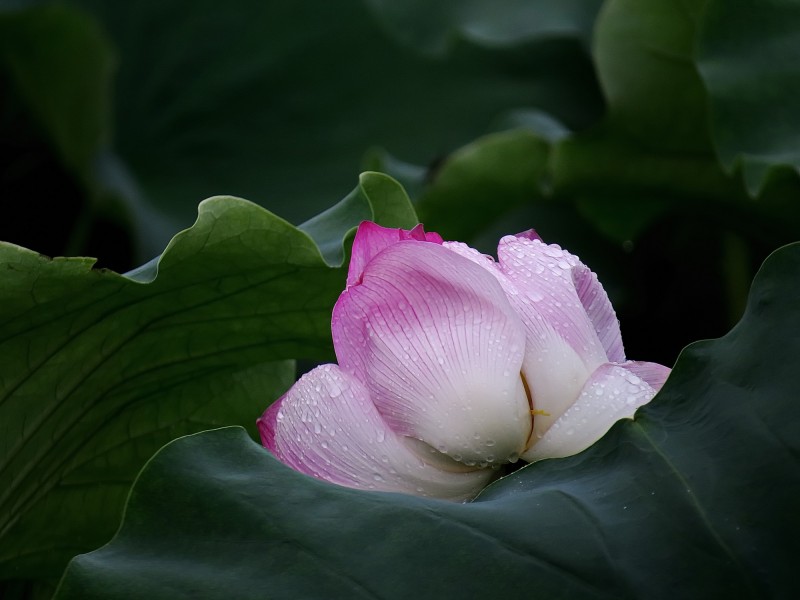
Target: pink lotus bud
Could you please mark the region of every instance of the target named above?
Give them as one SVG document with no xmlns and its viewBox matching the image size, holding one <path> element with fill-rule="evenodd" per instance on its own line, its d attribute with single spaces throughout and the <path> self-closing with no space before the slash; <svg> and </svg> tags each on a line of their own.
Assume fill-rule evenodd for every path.
<svg viewBox="0 0 800 600">
<path fill-rule="evenodd" d="M 625 361 L 617 318 L 596 276 L 575 257 L 556 246 L 544 244 L 533 231 L 501 239 L 498 262 L 461 243 L 446 242 L 418 226 L 414 230 L 389 229 L 364 221 L 357 232 L 345 290 L 333 308 L 332 329 L 338 365 L 323 365 L 306 374 L 258 420 L 263 443 L 276 457 L 297 470 L 339 484 L 358 488 L 402 492 L 459 500 L 473 497 L 492 477 L 496 466 L 523 458 L 528 461 L 576 454 L 597 441 L 619 418 L 630 417 L 659 390 L 669 372 L 664 366 Z"/>
</svg>

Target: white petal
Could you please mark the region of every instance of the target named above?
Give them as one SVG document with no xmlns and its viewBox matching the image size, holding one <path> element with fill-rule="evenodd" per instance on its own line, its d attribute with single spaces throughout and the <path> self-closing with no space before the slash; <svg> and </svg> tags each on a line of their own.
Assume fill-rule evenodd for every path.
<svg viewBox="0 0 800 600">
<path fill-rule="evenodd" d="M 539 438 L 574 401 L 592 371 L 607 360 L 568 273 L 555 264 L 556 274 L 545 268 L 555 259 L 548 252 L 565 261 L 564 254 L 560 249 L 542 244 L 538 239 L 522 235 L 521 242 L 519 236 L 509 236 L 501 241 L 500 252 L 502 261 L 500 266 L 491 258 L 460 242 L 444 242 L 444 247 L 480 265 L 497 279 L 517 313 L 521 316 L 526 332 L 526 351 L 522 369 L 531 397 L 532 408 L 536 411 L 532 436 Z M 573 257 L 563 266 L 571 268 L 578 261 Z"/>
<path fill-rule="evenodd" d="M 541 438 L 546 432 L 574 402 L 579 395 L 591 373 L 581 356 L 546 323 L 540 323 L 534 334 L 537 345 L 527 344 L 531 351 L 526 352 L 522 370 L 529 388 L 532 407 L 534 411 L 533 439 Z"/>
<path fill-rule="evenodd" d="M 617 420 L 624 418 L 632 418 L 637 408 L 651 400 L 656 392 L 646 381 L 620 365 L 606 364 L 596 370 L 591 376 L 575 402 L 564 412 L 539 440 L 534 440 L 534 445 L 522 455 L 523 459 L 531 462 L 542 459 L 569 456 L 583 451 L 601 438 Z"/>
<path fill-rule="evenodd" d="M 267 410 L 258 423 L 264 445 L 280 460 L 294 469 L 317 478 L 348 487 L 369 490 L 391 491 L 454 500 L 470 499 L 486 485 L 493 475 L 491 469 L 471 469 L 441 455 L 425 461 L 415 446 L 391 430 L 376 409 L 365 386 L 335 365 L 323 365 L 306 374 L 277 402 Z"/>
</svg>

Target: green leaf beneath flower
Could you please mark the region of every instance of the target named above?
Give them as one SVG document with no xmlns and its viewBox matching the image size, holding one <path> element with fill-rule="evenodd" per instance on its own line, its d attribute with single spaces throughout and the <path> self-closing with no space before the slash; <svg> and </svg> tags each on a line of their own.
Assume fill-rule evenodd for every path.
<svg viewBox="0 0 800 600">
<path fill-rule="evenodd" d="M 800 293 L 795 285 L 800 275 L 800 244 L 774 253 L 758 274 L 744 319 L 724 338 L 692 345 L 683 353 L 662 392 L 631 421 L 620 422 L 597 444 L 575 457 L 540 462 L 524 468 L 490 486 L 471 504 L 455 504 L 400 495 L 354 491 L 315 480 L 286 468 L 240 430 L 227 428 L 173 441 L 148 463 L 132 491 L 121 530 L 109 545 L 70 563 L 57 598 L 169 598 L 180 595 L 208 598 L 395 598 L 500 597 L 565 598 L 790 597 L 796 588 L 792 553 L 800 533 L 796 500 L 800 492 L 800 412 L 796 391 L 800 386 Z"/>
</svg>

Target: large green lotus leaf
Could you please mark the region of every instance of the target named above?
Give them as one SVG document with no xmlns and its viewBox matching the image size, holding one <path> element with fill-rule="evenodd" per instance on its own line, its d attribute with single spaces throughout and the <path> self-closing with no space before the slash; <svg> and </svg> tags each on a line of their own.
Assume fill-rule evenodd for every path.
<svg viewBox="0 0 800 600">
<path fill-rule="evenodd" d="M 571 39 L 543 40 L 532 55 L 530 44 L 495 49 L 462 42 L 448 57 L 424 57 L 394 42 L 360 0 L 289 2 L 244 0 L 234 9 L 211 0 L 158 3 L 111 3 L 100 0 L 72 0 L 104 24 L 120 55 L 115 85 L 115 155 L 99 163 L 99 175 L 107 185 L 126 190 L 135 211 L 144 208 L 167 215 L 178 228 L 189 222 L 197 198 L 223 192 L 249 198 L 297 224 L 328 206 L 331 190 L 345 192 L 367 149 L 378 144 L 422 165 L 484 133 L 494 119 L 511 109 L 539 104 L 572 125 L 596 121 L 602 109 L 602 100 L 586 52 Z M 143 227 L 140 232 L 145 248 L 161 234 Z"/>
<path fill-rule="evenodd" d="M 749 190 L 754 196 L 764 184 L 770 165 L 789 165 L 796 170 L 800 165 L 800 113 L 797 109 L 797 99 L 800 94 L 800 73 L 795 67 L 800 59 L 800 4 L 792 0 L 738 1 L 710 0 L 698 38 L 697 63 L 700 75 L 708 90 L 715 147 L 722 162 L 731 170 L 740 159 Z"/>
<path fill-rule="evenodd" d="M 744 319 L 724 338 L 693 344 L 681 356 L 663 391 L 632 420 L 617 423 L 601 441 L 577 456 L 532 464 L 493 484 L 472 503 L 458 504 L 401 495 L 348 490 L 307 477 L 284 467 L 238 429 L 227 428 L 186 437 L 169 444 L 145 466 L 132 490 L 120 532 L 106 547 L 73 560 L 62 581 L 58 598 L 380 598 L 789 598 L 796 591 L 794 557 L 800 526 L 797 498 L 800 493 L 800 404 L 796 401 L 800 379 L 800 244 L 774 253 L 757 276 Z"/>
<path fill-rule="evenodd" d="M 254 434 L 256 417 L 294 380 L 293 358 L 327 359 L 331 357 L 330 311 L 344 284 L 342 239 L 363 219 L 376 219 L 386 225 L 410 227 L 417 221 L 403 188 L 383 174 L 365 174 L 354 192 L 324 216 L 305 225 L 306 233 L 251 202 L 231 197 L 215 197 L 200 204 L 197 223 L 175 237 L 159 259 L 127 275 L 92 269 L 93 258 L 48 258 L 15 245 L 0 244 L 2 299 L 0 306 L 0 516 L 0 579 L 57 577 L 70 557 L 107 542 L 116 528 L 130 483 L 143 464 L 159 447 L 178 436 L 226 424 L 243 424 Z"/>
<path fill-rule="evenodd" d="M 490 0 L 446 0 L 433 3 L 420 0 L 399 3 L 388 0 L 365 0 L 377 16 L 396 37 L 416 50 L 436 54 L 443 54 L 449 49 L 458 36 L 489 46 L 514 44 L 543 37 L 572 37 L 588 43 L 596 15 L 603 0 L 507 0 L 500 5 Z"/>
</svg>

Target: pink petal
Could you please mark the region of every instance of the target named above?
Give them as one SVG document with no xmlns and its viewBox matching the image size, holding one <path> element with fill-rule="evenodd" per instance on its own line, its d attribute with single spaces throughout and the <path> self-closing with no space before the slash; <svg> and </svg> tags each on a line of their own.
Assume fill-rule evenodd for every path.
<svg viewBox="0 0 800 600">
<path fill-rule="evenodd" d="M 610 362 L 620 363 L 625 361 L 625 356 L 618 319 L 607 295 L 594 272 L 579 261 L 572 273 L 572 277 L 578 297 L 590 320 Z"/>
<path fill-rule="evenodd" d="M 386 228 L 369 221 L 365 221 L 360 224 L 353 242 L 352 255 L 350 260 L 347 281 L 347 287 L 358 283 L 367 265 L 372 258 L 386 248 L 397 242 L 410 239 L 442 244 L 442 237 L 435 233 L 425 233 L 423 226 L 419 224 L 411 230 Z"/>
<path fill-rule="evenodd" d="M 532 228 L 525 231 L 516 234 L 515 237 L 517 237 L 532 240 L 536 240 L 543 241 L 540 235 Z"/>
<path fill-rule="evenodd" d="M 501 239 L 499 265 L 491 258 L 459 242 L 445 242 L 444 247 L 478 264 L 496 277 L 509 297 L 512 305 L 521 316 L 527 332 L 526 353 L 523 369 L 535 413 L 532 439 L 541 439 L 581 393 L 591 373 L 600 365 L 617 361 L 631 373 L 640 377 L 655 390 L 659 390 L 670 370 L 654 363 L 625 362 L 618 322 L 607 296 L 595 275 L 575 257 L 555 245 L 546 245 L 530 232 Z"/>
<path fill-rule="evenodd" d="M 391 491 L 454 500 L 470 499 L 487 484 L 494 474 L 490 469 L 472 469 L 441 456 L 437 457 L 435 464 L 422 458 L 404 439 L 389 428 L 371 401 L 365 386 L 335 365 L 323 365 L 306 374 L 279 400 L 270 407 L 258 421 L 263 444 L 280 460 L 296 470 L 323 480 L 349 487 L 367 490 Z"/>
<path fill-rule="evenodd" d="M 529 405 L 520 375 L 525 348 L 525 330 L 496 279 L 482 268 L 439 245 L 404 241 L 385 249 L 370 262 L 360 283 L 345 290 L 334 308 L 332 327 L 335 348 L 340 367 L 365 382 L 379 411 L 395 431 L 419 439 L 439 451 L 468 464 L 513 461 L 525 447 L 531 430 Z"/>
<path fill-rule="evenodd" d="M 601 438 L 617 420 L 624 418 L 632 418 L 637 408 L 651 400 L 656 392 L 647 382 L 624 366 L 609 364 L 605 364 L 598 368 L 590 377 L 575 401 L 538 440 L 534 438 L 534 444 L 522 455 L 523 459 L 531 462 L 543 459 L 570 456 L 583 451 Z"/>
<path fill-rule="evenodd" d="M 619 366 L 622 366 L 647 382 L 656 392 L 660 391 L 669 375 L 672 369 L 656 363 L 637 361 L 626 361 Z"/>
<path fill-rule="evenodd" d="M 443 244 L 443 239 L 439 234 L 434 232 L 425 232 L 424 226 L 420 223 L 412 229 L 407 231 L 402 229 L 399 229 L 401 240 L 410 239 L 421 241 L 434 242 L 432 243 Z"/>
</svg>

